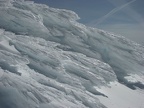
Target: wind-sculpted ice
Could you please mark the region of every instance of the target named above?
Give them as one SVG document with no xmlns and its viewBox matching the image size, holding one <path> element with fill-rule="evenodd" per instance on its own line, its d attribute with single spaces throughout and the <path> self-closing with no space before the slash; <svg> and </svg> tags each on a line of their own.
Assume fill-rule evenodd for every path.
<svg viewBox="0 0 144 108">
<path fill-rule="evenodd" d="M 108 98 L 107 94 L 102 93 L 97 90 L 98 87 L 105 86 L 111 82 L 117 81 L 127 86 L 132 89 L 136 89 L 136 87 L 143 89 L 144 87 L 143 83 L 144 69 L 144 50 L 143 46 L 137 44 L 123 37 L 101 30 L 85 26 L 75 21 L 79 19 L 78 15 L 73 12 L 68 10 L 51 8 L 45 5 L 35 3 L 30 1 L 18 0 L 0 0 L 0 108 L 68 108 L 66 107 L 75 108 L 107 108 L 99 100 L 96 96 L 101 96 Z M 131 76 L 136 76 L 137 80 L 132 79 Z"/>
</svg>

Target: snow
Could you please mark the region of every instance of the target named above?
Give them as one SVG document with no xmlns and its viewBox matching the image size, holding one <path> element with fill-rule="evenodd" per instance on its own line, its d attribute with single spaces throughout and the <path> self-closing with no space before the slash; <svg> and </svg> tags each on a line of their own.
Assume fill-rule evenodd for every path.
<svg viewBox="0 0 144 108">
<path fill-rule="evenodd" d="M 12 46 L 9 45 L 9 41 L 7 40 L 3 40 L 5 41 L 0 41 L 0 47 L 6 49 L 4 50 L 9 50 L 11 52 L 15 53 L 19 53 L 12 44 Z"/>
<path fill-rule="evenodd" d="M 111 82 L 109 86 L 111 87 L 104 87 L 104 86 L 100 88 L 97 88 L 97 90 L 103 93 L 107 96 L 109 97 L 107 97 L 97 96 L 103 104 L 109 108 L 118 108 L 116 107 L 121 108 L 143 108 L 144 106 L 144 91 L 138 90 L 132 90 L 125 86 L 119 83 L 115 82 L 112 83 Z"/>
<path fill-rule="evenodd" d="M 85 26 L 75 21 L 79 19 L 77 14 L 69 10 L 51 8 L 45 5 L 23 0 L 0 0 L 0 108 L 48 108 L 46 107 L 55 108 L 106 108 L 112 108 L 114 104 L 114 108 L 140 107 L 144 107 L 141 103 L 143 99 L 144 79 L 144 47 L 119 35 L 102 30 Z M 115 84 L 109 84 L 111 82 L 117 82 L 115 87 Z M 107 88 L 108 84 L 111 88 Z M 137 100 L 141 100 L 138 103 Z M 130 107 L 130 102 L 132 103 Z"/>
<path fill-rule="evenodd" d="M 142 82 L 143 85 L 144 83 L 144 75 L 139 76 L 136 74 L 131 74 L 133 75 L 126 76 L 125 79 L 126 79 L 130 82 L 134 83 L 138 82 Z"/>
</svg>

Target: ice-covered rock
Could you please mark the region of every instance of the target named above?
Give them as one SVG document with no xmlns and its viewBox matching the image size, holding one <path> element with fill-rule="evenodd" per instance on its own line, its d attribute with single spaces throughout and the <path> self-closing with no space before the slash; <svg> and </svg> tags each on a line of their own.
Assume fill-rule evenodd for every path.
<svg viewBox="0 0 144 108">
<path fill-rule="evenodd" d="M 94 28 L 88 27 L 75 21 L 79 19 L 77 14 L 68 10 L 51 8 L 45 5 L 35 3 L 31 1 L 17 0 L 0 0 L 0 108 L 69 108 L 107 108 L 99 100 L 97 96 L 103 96 L 104 98 L 108 98 L 107 94 L 100 92 L 99 87 L 106 86 L 111 82 L 119 82 L 132 89 L 140 88 L 144 88 L 143 82 L 144 72 L 144 47 L 129 40 L 121 36 Z M 136 80 L 133 78 L 139 78 Z"/>
</svg>

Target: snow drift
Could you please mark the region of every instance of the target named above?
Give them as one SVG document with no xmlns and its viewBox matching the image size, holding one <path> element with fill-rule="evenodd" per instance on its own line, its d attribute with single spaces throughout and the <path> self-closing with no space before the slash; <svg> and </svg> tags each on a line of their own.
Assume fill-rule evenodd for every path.
<svg viewBox="0 0 144 108">
<path fill-rule="evenodd" d="M 102 87 L 108 87 L 109 82 L 118 82 L 128 87 L 127 89 L 144 89 L 144 47 L 127 39 L 122 36 L 118 35 L 94 28 L 88 27 L 75 21 L 79 19 L 77 14 L 68 10 L 51 8 L 45 5 L 35 3 L 31 1 L 17 0 L 0 0 L 0 108 L 76 108 L 103 108 L 110 107 L 100 99 L 99 101 L 99 96 L 109 99 L 109 95 L 106 93 L 99 90 Z"/>
</svg>

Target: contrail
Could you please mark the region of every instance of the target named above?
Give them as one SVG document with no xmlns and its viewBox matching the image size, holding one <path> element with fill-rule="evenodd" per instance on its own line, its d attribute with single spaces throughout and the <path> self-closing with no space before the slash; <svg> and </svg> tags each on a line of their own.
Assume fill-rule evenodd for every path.
<svg viewBox="0 0 144 108">
<path fill-rule="evenodd" d="M 133 0 L 125 4 L 115 8 L 105 15 L 103 17 L 99 18 L 95 24 L 96 25 L 100 24 L 101 23 L 109 17 L 118 11 L 124 8 L 132 3 L 136 1 L 137 0 Z"/>
</svg>

